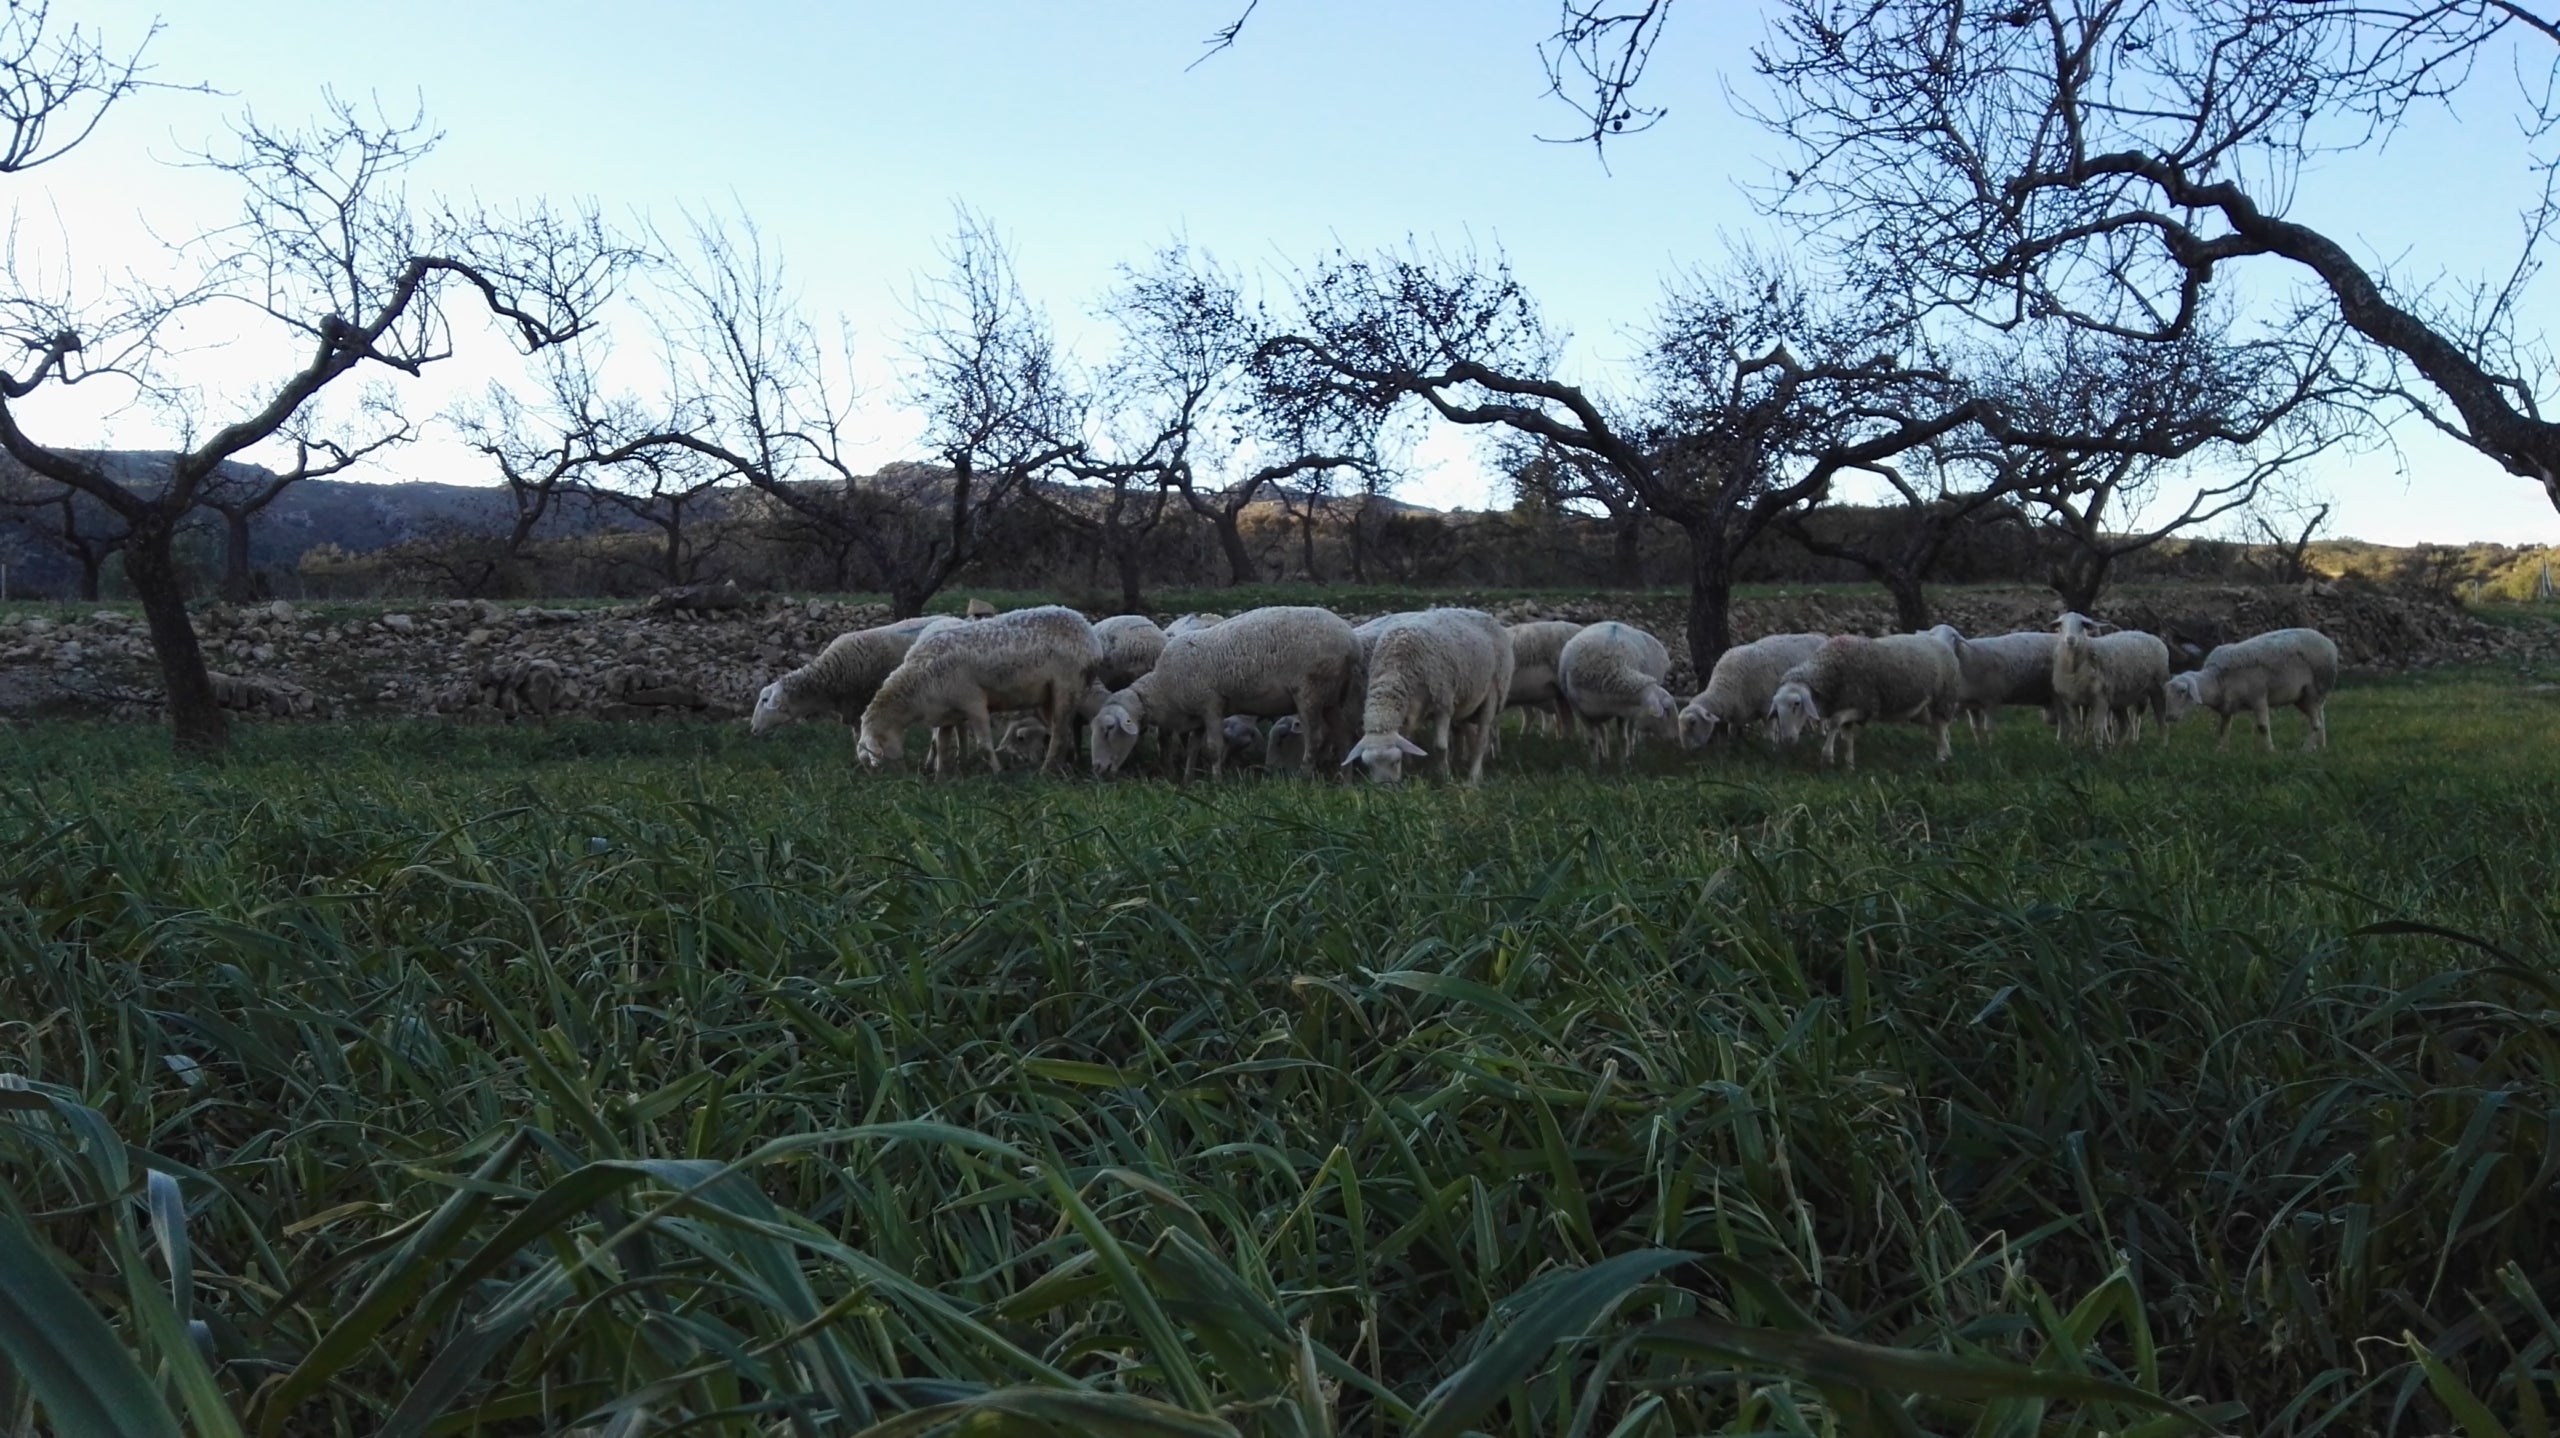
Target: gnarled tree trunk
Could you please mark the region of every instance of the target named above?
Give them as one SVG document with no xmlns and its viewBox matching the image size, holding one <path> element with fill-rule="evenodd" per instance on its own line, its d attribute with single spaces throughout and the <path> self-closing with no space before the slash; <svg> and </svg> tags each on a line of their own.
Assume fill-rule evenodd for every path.
<svg viewBox="0 0 2560 1438">
<path fill-rule="evenodd" d="M 1731 616 L 1733 565 L 1720 533 L 1711 525 L 1693 523 L 1682 526 L 1690 547 L 1690 598 L 1688 618 L 1688 645 L 1693 668 L 1702 683 L 1724 651 L 1732 645 Z"/>
<path fill-rule="evenodd" d="M 202 758 L 219 756 L 228 745 L 227 718 L 219 705 L 200 644 L 187 610 L 185 586 L 174 556 L 174 526 L 163 516 L 137 524 L 124 551 L 126 572 L 141 603 L 161 672 L 175 747 L 183 755 Z"/>
</svg>

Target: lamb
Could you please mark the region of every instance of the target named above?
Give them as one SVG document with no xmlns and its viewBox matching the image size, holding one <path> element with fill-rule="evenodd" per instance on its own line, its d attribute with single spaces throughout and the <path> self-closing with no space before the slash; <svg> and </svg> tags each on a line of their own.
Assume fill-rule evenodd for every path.
<svg viewBox="0 0 2560 1438">
<path fill-rule="evenodd" d="M 1359 763 L 1375 783 L 1399 782 L 1404 758 L 1432 753 L 1407 735 L 1430 724 L 1443 778 L 1453 774 L 1452 731 L 1468 746 L 1468 782 L 1480 780 L 1484 759 L 1511 682 L 1513 657 L 1507 632 L 1492 616 L 1469 608 L 1433 609 L 1383 625 L 1372 651 L 1363 710 L 1363 734 L 1341 763 L 1346 767 Z"/>
<path fill-rule="evenodd" d="M 1956 654 L 1960 674 L 1963 710 L 1970 729 L 1981 738 L 1991 734 L 1998 709 L 2009 705 L 2034 706 L 2050 711 L 2054 707 L 2053 660 L 2060 636 L 2046 631 L 2026 631 L 1969 639 L 1951 625 L 1942 624 L 1925 632 L 1941 638 Z"/>
<path fill-rule="evenodd" d="M 2314 628 L 2286 628 L 2213 648 L 2199 669 L 2176 675 L 2168 681 L 2163 720 L 2172 723 L 2201 706 L 2217 714 L 2218 747 L 2227 746 L 2232 717 L 2244 709 L 2251 712 L 2269 750 L 2274 750 L 2270 706 L 2289 704 L 2301 711 L 2311 725 L 2303 749 L 2326 748 L 2325 701 L 2336 685 L 2340 657 L 2335 643 Z"/>
<path fill-rule="evenodd" d="M 1092 762 L 1097 774 L 1109 774 L 1125 763 L 1145 727 L 1156 727 L 1168 743 L 1195 732 L 1203 734 L 1213 776 L 1222 771 L 1227 754 L 1224 725 L 1229 717 L 1295 714 L 1315 752 L 1340 743 L 1364 672 L 1350 624 L 1328 610 L 1309 606 L 1276 606 L 1252 610 L 1209 628 L 1172 635 L 1152 671 L 1110 695 L 1092 723 Z"/>
<path fill-rule="evenodd" d="M 1514 658 L 1513 679 L 1503 707 L 1530 711 L 1524 717 L 1524 731 L 1544 713 L 1561 726 L 1569 724 L 1574 714 L 1557 683 L 1557 660 L 1567 642 L 1586 627 L 1577 621 L 1556 620 L 1519 623 L 1507 627 Z"/>
<path fill-rule="evenodd" d="M 1847 738 L 1846 766 L 1854 771 L 1857 727 L 1876 720 L 1906 720 L 1930 725 L 1935 737 L 1937 762 L 1951 758 L 1949 729 L 1960 708 L 1960 677 L 1954 651 L 1939 639 L 1927 634 L 1898 634 L 1878 639 L 1855 636 L 1829 637 L 1810 657 L 1788 670 L 1772 698 L 1768 713 L 1773 733 L 1780 743 L 1793 743 L 1809 722 L 1825 727 L 1824 759 L 1830 763 L 1835 740 Z"/>
<path fill-rule="evenodd" d="M 1621 765 L 1628 761 L 1640 732 L 1666 737 L 1676 733 L 1678 706 L 1661 681 L 1670 666 L 1670 654 L 1658 638 L 1639 628 L 1611 620 L 1587 626 L 1567 640 L 1557 658 L 1557 684 L 1577 718 L 1592 730 L 1590 752 L 1594 765 L 1606 760 L 1614 734 Z"/>
<path fill-rule="evenodd" d="M 762 688 L 750 717 L 751 732 L 759 734 L 784 724 L 831 714 L 853 723 L 926 628 L 953 624 L 948 618 L 919 617 L 838 635 L 812 661 L 785 674 Z"/>
<path fill-rule="evenodd" d="M 1094 625 L 1095 637 L 1102 647 L 1103 659 L 1096 678 L 1109 693 L 1126 687 L 1153 667 L 1167 640 L 1167 632 L 1143 615 L 1119 615 L 1103 619 Z"/>
<path fill-rule="evenodd" d="M 1001 772 L 1004 757 L 991 732 L 990 711 L 1037 708 L 1050 731 L 1043 768 L 1058 764 L 1078 697 L 1087 690 L 1102 653 L 1083 614 L 1060 606 L 1040 606 L 939 628 L 918 638 L 863 711 L 856 755 L 873 768 L 901 759 L 906 730 L 919 724 L 932 729 L 957 724 L 987 753 L 992 770 Z"/>
<path fill-rule="evenodd" d="M 1770 703 L 1787 671 L 1811 656 L 1828 636 L 1812 633 L 1772 635 L 1727 649 L 1717 660 L 1703 689 L 1689 700 L 1678 718 L 1683 747 L 1702 750 L 1721 733 L 1739 733 L 1743 727 L 1765 720 Z"/>
<path fill-rule="evenodd" d="M 2130 739 L 2139 741 L 2141 715 L 2146 709 L 2165 713 L 2165 693 L 2170 667 L 2167 645 L 2156 636 L 2139 631 L 2107 632 L 2105 625 L 2073 611 L 2060 616 L 2051 674 L 2059 739 L 2070 740 L 2075 728 L 2090 734 L 2100 751 L 2110 744 L 2118 718 L 2130 720 Z"/>
<path fill-rule="evenodd" d="M 1229 716 L 1222 722 L 1221 735 L 1225 761 L 1250 766 L 1260 761 L 1265 753 L 1265 738 L 1262 726 L 1254 717 L 1239 714 Z"/>
<path fill-rule="evenodd" d="M 1266 736 L 1263 763 L 1266 772 L 1302 770 L 1309 766 L 1305 728 L 1295 715 L 1284 715 L 1274 720 Z"/>
</svg>

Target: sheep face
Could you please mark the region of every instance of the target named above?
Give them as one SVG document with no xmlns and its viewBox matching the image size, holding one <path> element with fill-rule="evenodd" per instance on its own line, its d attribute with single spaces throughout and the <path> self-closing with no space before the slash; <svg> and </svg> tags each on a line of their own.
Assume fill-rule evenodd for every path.
<svg viewBox="0 0 2560 1438">
<path fill-rule="evenodd" d="M 792 712 L 783 683 L 779 679 L 764 687 L 760 692 L 750 717 L 751 732 L 760 734 L 780 725 L 790 722 L 798 716 Z"/>
<path fill-rule="evenodd" d="M 868 768 L 878 769 L 896 764 L 903 759 L 903 735 L 893 732 L 875 731 L 866 725 L 857 741 L 856 758 Z"/>
<path fill-rule="evenodd" d="M 1138 743 L 1140 726 L 1136 717 L 1122 704 L 1108 702 L 1094 718 L 1091 731 L 1092 764 L 1097 775 L 1110 775 L 1124 764 Z"/>
<path fill-rule="evenodd" d="M 1404 757 L 1425 757 L 1429 751 L 1401 734 L 1365 735 L 1343 760 L 1343 766 L 1361 765 L 1372 782 L 1388 784 L 1400 782 Z"/>
<path fill-rule="evenodd" d="M 1259 724 L 1250 716 L 1233 715 L 1225 718 L 1222 724 L 1222 739 L 1229 758 L 1236 758 L 1250 754 L 1261 745 L 1263 737 Z"/>
<path fill-rule="evenodd" d="M 1781 745 L 1793 744 L 1809 726 L 1819 726 L 1823 717 L 1811 691 L 1801 681 L 1781 685 L 1773 697 L 1768 713 L 1772 737 Z"/>
<path fill-rule="evenodd" d="M 1678 718 L 1679 739 L 1685 750 L 1702 750 L 1712 744 L 1722 726 L 1718 718 L 1701 706 L 1693 704 L 1682 710 Z"/>
<path fill-rule="evenodd" d="M 2166 703 L 2162 713 L 2163 721 L 2173 723 L 2181 720 L 2203 704 L 2199 673 L 2191 671 L 2173 676 L 2166 685 Z"/>
<path fill-rule="evenodd" d="M 1272 767 L 1302 767 L 1307 761 L 1306 744 L 1301 723 L 1296 715 L 1285 715 L 1274 721 L 1267 737 L 1266 764 Z"/>
<path fill-rule="evenodd" d="M 1680 710 L 1666 690 L 1656 687 L 1647 693 L 1644 704 L 1644 712 L 1637 722 L 1638 731 L 1648 738 L 1666 740 L 1678 737 L 1681 725 Z"/>
<path fill-rule="evenodd" d="M 1050 732 L 1047 724 L 1037 719 L 1024 719 L 1009 726 L 999 745 L 1000 752 L 1009 764 L 1039 764 L 1045 760 L 1050 740 Z"/>
</svg>

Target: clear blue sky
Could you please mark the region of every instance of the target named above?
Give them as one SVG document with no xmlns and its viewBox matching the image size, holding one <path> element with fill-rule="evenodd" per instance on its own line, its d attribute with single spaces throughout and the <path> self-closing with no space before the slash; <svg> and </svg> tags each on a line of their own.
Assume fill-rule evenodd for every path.
<svg viewBox="0 0 2560 1438">
<path fill-rule="evenodd" d="M 613 215 L 675 219 L 684 207 L 743 207 L 781 247 L 813 311 L 849 320 L 861 349 L 867 458 L 900 458 L 913 426 L 896 408 L 892 369 L 907 293 L 963 201 L 989 214 L 1012 241 L 1026 287 L 1072 336 L 1115 265 L 1179 235 L 1241 266 L 1276 270 L 1339 242 L 1361 250 L 1415 238 L 1501 249 L 1575 342 L 1574 363 L 1596 378 L 1625 350 L 1667 270 L 1715 259 L 1725 239 L 1769 236 L 1739 189 L 1779 154 L 1770 138 L 1732 113 L 1724 89 L 1749 87 L 1746 51 L 1762 22 L 1749 0 L 1690 0 L 1659 51 L 1649 97 L 1672 111 L 1659 129 L 1614 150 L 1606 172 L 1585 149 L 1538 143 L 1575 118 L 1546 97 L 1533 45 L 1553 19 L 1551 0 L 1264 0 L 1239 47 L 1187 69 L 1239 0 L 681 5 L 451 0 L 437 6 L 244 0 L 219 6 L 92 0 L 78 15 L 122 37 L 164 19 L 153 55 L 162 79 L 210 83 L 226 95 L 155 94 L 131 104 L 73 159 L 20 178 L 11 191 L 28 233 L 66 235 L 77 268 L 148 262 L 147 234 L 180 235 L 228 211 L 220 186 L 159 163 L 214 137 L 243 105 L 277 121 L 315 111 L 323 84 L 404 107 L 420 97 L 449 136 L 421 184 L 498 202 L 534 196 L 591 198 Z M 2429 121 L 2380 158 L 2337 162 L 2304 178 L 2296 214 L 2350 235 L 2361 254 L 2462 276 L 2500 269 L 2524 184 L 2499 76 L 2488 78 L 2468 121 Z M 2560 542 L 2560 521 L 2537 487 L 2409 426 L 2406 477 L 2387 454 L 2342 458 L 2315 476 L 2338 499 L 2337 532 L 2374 539 Z M 1439 504 L 1486 504 L 1486 483 L 1455 442 L 1440 442 L 1408 496 Z M 453 447 L 429 443 L 388 462 L 384 475 L 476 479 Z M 147 416 L 107 416 L 118 442 L 148 442 Z"/>
</svg>

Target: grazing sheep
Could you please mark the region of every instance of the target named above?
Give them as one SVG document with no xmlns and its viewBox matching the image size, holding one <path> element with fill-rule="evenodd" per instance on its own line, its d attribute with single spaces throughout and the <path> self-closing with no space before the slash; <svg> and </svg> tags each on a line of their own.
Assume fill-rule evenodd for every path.
<svg viewBox="0 0 2560 1438">
<path fill-rule="evenodd" d="M 1951 625 L 1941 624 L 1926 632 L 1944 640 L 1956 654 L 1960 675 L 1963 710 L 1970 729 L 1979 737 L 1989 737 L 1998 709 L 2005 706 L 2032 706 L 2050 712 L 2054 706 L 2053 660 L 2060 636 L 2046 631 L 2025 631 L 1969 639 Z"/>
<path fill-rule="evenodd" d="M 979 620 L 995 616 L 998 612 L 992 604 L 982 599 L 973 597 L 968 601 L 964 611 L 966 619 L 972 621 Z"/>
<path fill-rule="evenodd" d="M 2214 648 L 2199 669 L 2174 676 L 2168 683 L 2163 722 L 2176 721 L 2199 706 L 2217 714 L 2217 747 L 2227 746 L 2232 716 L 2244 710 L 2251 712 L 2270 752 L 2273 748 L 2270 706 L 2290 704 L 2302 712 L 2310 724 L 2304 749 L 2326 748 L 2325 700 L 2334 689 L 2340 667 L 2337 645 L 2314 628 L 2286 628 Z"/>
<path fill-rule="evenodd" d="M 1468 781 L 1480 779 L 1485 755 L 1510 686 L 1513 655 L 1507 632 L 1491 616 L 1469 608 L 1433 609 L 1383 625 L 1373 648 L 1363 709 L 1363 734 L 1341 763 L 1362 765 L 1373 782 L 1399 782 L 1405 757 L 1432 754 L 1407 735 L 1429 724 L 1443 777 L 1453 774 L 1453 730 L 1468 749 Z"/>
<path fill-rule="evenodd" d="M 1591 730 L 1590 755 L 1595 766 L 1607 759 L 1614 734 L 1621 765 L 1629 759 L 1640 733 L 1666 738 L 1676 733 L 1678 706 L 1661 681 L 1670 666 L 1670 654 L 1658 638 L 1639 628 L 1612 620 L 1584 627 L 1564 644 L 1557 659 L 1557 684 L 1578 720 Z"/>
<path fill-rule="evenodd" d="M 1225 761 L 1250 766 L 1260 761 L 1265 753 L 1265 740 L 1262 726 L 1255 718 L 1245 715 L 1230 715 L 1223 722 L 1221 730 Z"/>
<path fill-rule="evenodd" d="M 849 723 L 856 722 L 881 685 L 927 628 L 955 623 L 947 618 L 918 617 L 838 635 L 812 661 L 785 674 L 762 688 L 750 717 L 751 732 L 758 733 L 795 721 L 833 715 Z"/>
<path fill-rule="evenodd" d="M 987 753 L 991 767 L 1000 773 L 1004 757 L 991 732 L 990 711 L 1038 709 L 1050 731 L 1043 768 L 1059 763 L 1079 696 L 1085 693 L 1100 659 L 1100 647 L 1083 615 L 1062 606 L 1042 606 L 936 629 L 918 638 L 863 711 L 856 754 L 867 766 L 878 767 L 902 758 L 905 731 L 919 724 L 933 729 L 957 724 Z"/>
<path fill-rule="evenodd" d="M 1143 615 L 1122 615 L 1105 618 L 1094 625 L 1095 636 L 1102 649 L 1103 659 L 1096 676 L 1107 692 L 1116 692 L 1152 669 L 1167 640 L 1167 632 Z"/>
<path fill-rule="evenodd" d="M 1571 724 L 1573 712 L 1557 682 L 1557 661 L 1567 642 L 1586 627 L 1577 621 L 1553 620 L 1518 623 L 1507 627 L 1514 657 L 1513 680 L 1505 701 L 1505 709 L 1525 709 L 1523 732 L 1527 733 L 1542 715 L 1561 727 Z"/>
<path fill-rule="evenodd" d="M 1307 769 L 1309 757 L 1304 727 L 1295 715 L 1284 715 L 1274 720 L 1266 736 L 1263 762 L 1266 773 Z"/>
<path fill-rule="evenodd" d="M 1678 719 L 1683 747 L 1700 750 L 1722 733 L 1738 734 L 1744 727 L 1766 720 L 1770 702 L 1787 672 L 1813 654 L 1829 636 L 1812 633 L 1770 635 L 1726 650 L 1716 661 L 1705 687 L 1688 701 Z"/>
<path fill-rule="evenodd" d="M 1165 627 L 1164 631 L 1168 638 L 1182 634 L 1198 632 L 1215 626 L 1225 621 L 1225 616 L 1212 612 L 1193 612 L 1178 617 Z"/>
<path fill-rule="evenodd" d="M 1782 744 L 1792 744 L 1809 722 L 1825 727 L 1824 759 L 1831 762 L 1835 740 L 1847 738 L 1846 767 L 1855 770 L 1856 729 L 1867 722 L 1904 720 L 1927 724 L 1934 732 L 1938 762 L 1951 758 L 1949 729 L 1960 708 L 1960 680 L 1954 652 L 1938 638 L 1923 634 L 1899 634 L 1877 639 L 1855 636 L 1829 637 L 1811 656 L 1785 673 L 1768 710 L 1773 735 Z"/>
<path fill-rule="evenodd" d="M 1109 696 L 1091 725 L 1094 771 L 1106 775 L 1124 764 L 1145 728 L 1156 728 L 1168 746 L 1193 733 L 1203 734 L 1213 776 L 1222 770 L 1227 754 L 1224 725 L 1229 717 L 1295 714 L 1317 753 L 1340 744 L 1363 676 L 1358 647 L 1348 623 L 1328 610 L 1309 606 L 1277 606 L 1252 610 L 1208 628 L 1172 635 L 1151 672 Z"/>
</svg>

